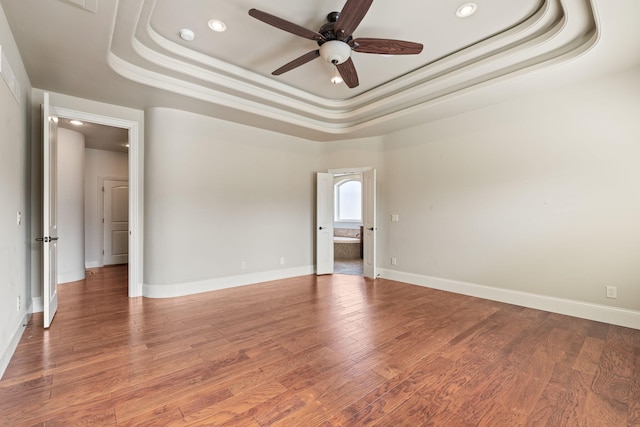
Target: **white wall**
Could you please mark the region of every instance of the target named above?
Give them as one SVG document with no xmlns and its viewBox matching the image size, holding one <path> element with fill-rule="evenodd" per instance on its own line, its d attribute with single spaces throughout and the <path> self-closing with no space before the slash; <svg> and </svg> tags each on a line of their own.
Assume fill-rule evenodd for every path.
<svg viewBox="0 0 640 427">
<path fill-rule="evenodd" d="M 145 248 L 145 296 L 168 296 L 218 288 L 262 278 L 311 273 L 313 268 L 314 174 L 321 165 L 320 146 L 301 139 L 231 123 L 182 111 L 154 107 L 146 112 L 148 142 L 146 151 Z M 285 257 L 285 265 L 280 264 L 280 257 Z M 240 266 L 244 260 L 246 268 Z"/>
<path fill-rule="evenodd" d="M 84 181 L 85 201 L 85 239 L 84 243 L 85 251 L 85 264 L 87 268 L 101 267 L 103 263 L 102 251 L 103 247 L 102 202 L 101 179 L 110 178 L 128 179 L 128 155 L 124 153 L 92 149 L 85 149 L 85 156 L 86 164 Z"/>
<path fill-rule="evenodd" d="M 0 76 L 0 314 L 0 377 L 6 368 L 24 329 L 22 325 L 26 323 L 31 302 L 29 249 L 31 245 L 37 245 L 32 239 L 29 226 L 32 213 L 29 197 L 29 171 L 30 107 L 30 96 L 31 86 L 5 16 L 0 5 L 0 45 L 3 55 L 7 58 L 22 91 L 17 101 L 6 85 L 4 79 Z M 22 215 L 21 224 L 17 225 L 17 211 Z M 16 302 L 20 297 L 20 309 Z"/>
<path fill-rule="evenodd" d="M 389 245 L 380 256 L 390 271 L 388 260 L 393 255 L 398 261 L 395 271 L 413 275 L 390 275 L 429 284 L 429 278 L 442 278 L 506 290 L 634 310 L 633 321 L 640 327 L 640 185 L 640 70 L 636 69 L 554 92 L 515 100 L 386 136 L 385 152 L 387 216 L 399 212 L 401 222 L 388 224 Z M 605 285 L 617 286 L 618 299 L 605 299 Z"/>
<path fill-rule="evenodd" d="M 58 200 L 58 261 L 58 283 L 65 283 L 85 279 L 85 254 L 84 233 L 85 221 L 84 217 L 85 205 L 84 181 L 85 167 L 85 136 L 78 132 L 68 129 L 58 128 Z"/>
</svg>

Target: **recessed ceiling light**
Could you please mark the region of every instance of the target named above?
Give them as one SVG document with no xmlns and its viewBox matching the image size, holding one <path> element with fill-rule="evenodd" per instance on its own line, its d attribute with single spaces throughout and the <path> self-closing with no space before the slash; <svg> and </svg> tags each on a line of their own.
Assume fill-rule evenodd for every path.
<svg viewBox="0 0 640 427">
<path fill-rule="evenodd" d="M 184 28 L 186 29 L 181 29 L 179 33 L 181 38 L 186 41 L 193 41 L 195 38 L 195 34 L 192 30 L 188 29 Z"/>
<path fill-rule="evenodd" d="M 217 32 L 223 32 L 225 31 L 227 27 L 225 23 L 219 20 L 215 19 L 211 19 L 208 23 L 209 28 Z"/>
<path fill-rule="evenodd" d="M 84 125 L 84 123 L 78 120 L 70 120 L 70 122 L 69 123 L 74 125 L 76 126 L 80 126 Z"/>
<path fill-rule="evenodd" d="M 467 17 L 471 15 L 476 11 L 477 7 L 478 6 L 474 3 L 466 3 L 461 6 L 457 9 L 456 14 L 457 16 L 462 18 Z"/>
</svg>

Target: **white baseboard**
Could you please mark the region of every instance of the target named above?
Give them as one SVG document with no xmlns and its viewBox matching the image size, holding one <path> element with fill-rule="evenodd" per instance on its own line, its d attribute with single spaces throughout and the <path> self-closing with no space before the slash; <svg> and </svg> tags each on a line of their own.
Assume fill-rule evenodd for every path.
<svg viewBox="0 0 640 427">
<path fill-rule="evenodd" d="M 18 323 L 10 342 L 8 344 L 7 348 L 2 350 L 2 354 L 0 356 L 0 380 L 4 374 L 17 347 L 31 315 L 31 311 L 27 311 L 20 322 Z"/>
<path fill-rule="evenodd" d="M 85 270 L 83 269 L 81 270 L 72 271 L 64 272 L 58 272 L 57 280 L 59 284 L 70 283 L 68 282 L 73 282 L 85 279 Z"/>
<path fill-rule="evenodd" d="M 383 278 L 431 288 L 507 303 L 596 321 L 622 326 L 640 330 L 640 311 L 636 311 L 622 308 L 566 299 L 475 284 L 385 269 L 378 269 L 378 274 Z"/>
<path fill-rule="evenodd" d="M 241 286 L 282 279 L 312 274 L 314 273 L 314 266 L 305 266 L 286 269 L 269 271 L 242 275 L 211 279 L 201 281 L 184 283 L 167 285 L 155 285 L 143 284 L 143 296 L 151 298 L 165 298 L 182 296 Z"/>
<path fill-rule="evenodd" d="M 103 267 L 103 264 L 101 262 L 97 261 L 89 261 L 85 262 L 85 267 L 86 269 L 95 268 L 99 268 Z"/>
</svg>

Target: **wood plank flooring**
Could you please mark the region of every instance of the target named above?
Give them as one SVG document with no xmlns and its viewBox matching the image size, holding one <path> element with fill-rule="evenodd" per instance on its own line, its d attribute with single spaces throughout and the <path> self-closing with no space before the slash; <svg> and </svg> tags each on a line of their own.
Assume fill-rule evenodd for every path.
<svg viewBox="0 0 640 427">
<path fill-rule="evenodd" d="M 99 269 L 86 280 L 59 286 L 59 310 L 49 331 L 42 330 L 42 315 L 34 315 L 0 384 L 0 426 L 143 425 L 318 426 L 640 426 L 640 331 L 380 279 L 373 282 L 354 275 L 307 276 L 178 298 L 163 299 L 126 298 L 126 269 L 118 267 Z"/>
</svg>

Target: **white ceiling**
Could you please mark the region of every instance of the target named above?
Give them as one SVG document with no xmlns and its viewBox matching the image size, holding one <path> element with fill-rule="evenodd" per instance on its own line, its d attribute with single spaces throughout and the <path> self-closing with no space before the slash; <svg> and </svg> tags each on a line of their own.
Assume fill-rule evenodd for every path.
<svg viewBox="0 0 640 427">
<path fill-rule="evenodd" d="M 277 77 L 269 73 L 304 53 L 317 49 L 315 42 L 290 34 L 250 17 L 247 12 L 253 7 L 317 31 L 330 11 L 339 11 L 346 0 L 320 0 L 309 2 L 282 0 L 261 3 L 256 0 L 130 0 L 117 2 L 102 0 L 0 0 L 25 63 L 33 87 L 140 109 L 157 106 L 178 108 L 316 140 L 329 140 L 378 135 L 537 90 L 557 87 L 570 81 L 638 64 L 640 60 L 640 31 L 637 24 L 640 4 L 637 0 L 476 0 L 478 11 L 464 20 L 455 16 L 456 8 L 470 0 L 421 0 L 375 1 L 353 36 L 401 39 L 425 44 L 420 55 L 385 57 L 354 52 L 352 56 L 361 84 L 355 89 L 329 83 L 332 66 L 319 58 Z M 210 18 L 223 19 L 229 30 L 216 34 L 206 26 Z M 195 40 L 187 43 L 178 36 L 183 27 L 195 31 Z"/>
<path fill-rule="evenodd" d="M 87 122 L 82 122 L 82 125 L 78 125 L 72 124 L 70 119 L 60 118 L 58 123 L 58 127 L 75 131 L 84 135 L 85 139 L 85 148 L 126 153 L 128 152 L 128 130 L 126 129 Z"/>
</svg>

